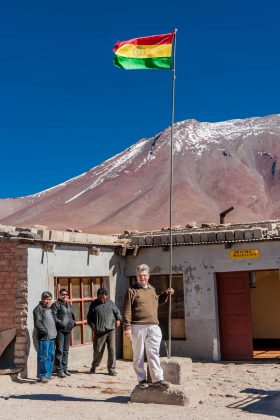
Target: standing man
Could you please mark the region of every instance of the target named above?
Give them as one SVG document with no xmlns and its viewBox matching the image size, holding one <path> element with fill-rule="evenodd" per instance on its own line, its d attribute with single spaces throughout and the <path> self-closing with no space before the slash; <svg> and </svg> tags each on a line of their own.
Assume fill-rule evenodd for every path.
<svg viewBox="0 0 280 420">
<path fill-rule="evenodd" d="M 56 345 L 55 358 L 55 362 L 57 369 L 57 373 L 58 377 L 63 378 L 71 375 L 68 369 L 68 360 L 70 341 L 71 332 L 75 325 L 75 319 L 73 311 L 72 306 L 69 301 L 69 294 L 67 289 L 63 288 L 59 291 L 59 296 L 58 300 L 51 305 L 51 309 L 56 326 L 57 330 Z"/>
<path fill-rule="evenodd" d="M 170 288 L 166 289 L 162 294 L 158 296 L 154 288 L 149 283 L 149 265 L 143 264 L 136 268 L 137 283 L 126 291 L 124 302 L 124 314 L 123 318 L 124 326 L 124 335 L 132 340 L 133 358 L 133 366 L 138 379 L 140 388 L 148 388 L 148 384 L 146 378 L 146 374 L 144 366 L 144 349 L 146 349 L 147 360 L 153 385 L 162 388 L 169 388 L 169 383 L 163 380 L 163 371 L 160 365 L 159 352 L 162 335 L 159 325 L 158 314 L 158 305 L 167 302 L 169 295 L 174 293 L 174 289 Z"/>
<path fill-rule="evenodd" d="M 93 347 L 94 351 L 94 356 L 90 373 L 95 373 L 98 366 L 99 366 L 103 356 L 105 346 L 107 343 L 108 357 L 107 366 L 109 375 L 116 376 L 115 366 L 116 366 L 115 332 L 115 327 L 119 327 L 121 323 L 121 315 L 119 310 L 113 301 L 108 299 L 107 289 L 101 287 L 97 292 L 97 298 L 90 305 L 87 317 L 87 321 L 94 333 L 94 343 Z"/>
<path fill-rule="evenodd" d="M 52 294 L 48 291 L 44 291 L 41 296 L 41 300 L 35 308 L 33 312 L 35 328 L 37 332 L 38 341 L 37 358 L 37 376 L 39 380 L 43 383 L 47 383 L 49 380 L 52 374 L 54 358 L 54 340 L 57 334 L 55 323 L 52 314 L 51 310 Z"/>
</svg>

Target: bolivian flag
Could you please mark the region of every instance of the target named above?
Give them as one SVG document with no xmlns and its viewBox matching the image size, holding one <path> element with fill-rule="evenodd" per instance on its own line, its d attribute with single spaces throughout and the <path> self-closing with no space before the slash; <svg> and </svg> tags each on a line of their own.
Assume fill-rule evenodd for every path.
<svg viewBox="0 0 280 420">
<path fill-rule="evenodd" d="M 175 33 L 174 33 L 163 34 L 131 39 L 131 40 L 117 42 L 114 47 L 114 51 L 115 55 L 114 60 L 114 64 L 118 67 L 128 70 L 143 69 L 172 69 L 172 45 Z"/>
</svg>

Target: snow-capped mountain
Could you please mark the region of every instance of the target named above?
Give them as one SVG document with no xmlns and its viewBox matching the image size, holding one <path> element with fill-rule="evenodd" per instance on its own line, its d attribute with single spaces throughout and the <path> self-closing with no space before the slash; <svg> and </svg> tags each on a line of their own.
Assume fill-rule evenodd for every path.
<svg viewBox="0 0 280 420">
<path fill-rule="evenodd" d="M 242 119 L 213 123 L 199 122 L 195 120 L 188 120 L 176 123 L 173 130 L 174 140 L 173 220 L 175 225 L 184 225 L 191 222 L 219 222 L 219 213 L 231 206 L 235 208 L 226 218 L 226 222 L 249 222 L 267 219 L 277 219 L 280 215 L 280 132 L 280 114 L 265 117 Z M 50 228 L 63 229 L 70 227 L 96 233 L 117 233 L 126 230 L 147 230 L 168 227 L 169 219 L 170 134 L 170 127 L 164 131 L 151 138 L 141 140 L 126 150 L 83 174 L 52 188 L 33 195 L 19 198 L 0 200 L 0 223 L 22 226 L 44 225 Z"/>
</svg>

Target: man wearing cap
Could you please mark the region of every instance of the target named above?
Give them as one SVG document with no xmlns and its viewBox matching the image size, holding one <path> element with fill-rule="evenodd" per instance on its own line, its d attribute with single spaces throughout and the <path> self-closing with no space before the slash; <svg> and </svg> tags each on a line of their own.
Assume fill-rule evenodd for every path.
<svg viewBox="0 0 280 420">
<path fill-rule="evenodd" d="M 98 366 L 100 365 L 106 345 L 107 345 L 108 355 L 107 367 L 109 375 L 113 376 L 117 375 L 115 369 L 116 363 L 115 332 L 115 327 L 119 327 L 121 322 L 121 315 L 119 310 L 113 301 L 108 298 L 108 294 L 106 288 L 100 288 L 97 292 L 97 298 L 91 304 L 87 316 L 87 320 L 88 324 L 92 329 L 94 333 L 94 342 L 93 346 L 94 352 L 92 366 L 90 373 L 95 373 Z"/>
<path fill-rule="evenodd" d="M 37 333 L 38 342 L 37 357 L 37 376 L 39 381 L 43 383 L 47 383 L 52 376 L 54 357 L 54 341 L 56 337 L 57 332 L 51 309 L 52 295 L 49 291 L 44 291 L 41 296 L 41 300 L 35 308 L 33 312 L 35 329 Z"/>
<path fill-rule="evenodd" d="M 164 380 L 163 375 L 163 371 L 160 365 L 159 353 L 162 336 L 161 330 L 159 326 L 158 313 L 158 305 L 167 302 L 169 296 L 175 292 L 172 288 L 167 288 L 163 293 L 158 296 L 154 287 L 149 284 L 149 265 L 142 264 L 137 267 L 136 271 L 137 283 L 127 290 L 124 300 L 124 311 L 123 320 L 125 337 L 132 339 L 133 359 L 133 366 L 138 379 L 140 388 L 148 388 L 146 373 L 144 366 L 144 350 L 146 350 L 147 360 L 152 381 L 152 385 L 164 389 L 169 387 L 169 383 Z"/>
</svg>

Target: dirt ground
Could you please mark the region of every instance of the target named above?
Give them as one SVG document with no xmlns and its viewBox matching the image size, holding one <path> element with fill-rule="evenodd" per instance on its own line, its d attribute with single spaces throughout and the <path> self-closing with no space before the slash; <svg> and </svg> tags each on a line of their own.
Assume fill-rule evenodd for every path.
<svg viewBox="0 0 280 420">
<path fill-rule="evenodd" d="M 34 379 L 21 380 L 9 375 L 0 375 L 0 418 L 5 420 L 16 419 L 38 419 L 43 416 L 49 420 L 58 418 L 73 419 L 123 419 L 171 419 L 202 419 L 206 420 L 231 419 L 275 419 L 280 417 L 280 364 L 276 362 L 232 363 L 193 363 L 193 383 L 203 386 L 207 385 L 208 398 L 191 407 L 186 407 L 166 405 L 130 403 L 129 396 L 136 383 L 135 377 L 131 362 L 118 360 L 117 365 L 118 376 L 114 377 L 108 376 L 106 369 L 102 367 L 93 375 L 89 375 L 89 366 L 84 366 L 78 370 L 72 370 L 72 376 L 60 380 L 55 374 L 48 384 L 39 383 Z"/>
</svg>

